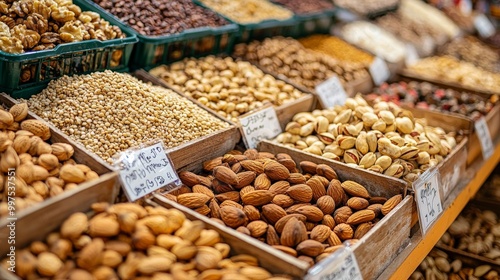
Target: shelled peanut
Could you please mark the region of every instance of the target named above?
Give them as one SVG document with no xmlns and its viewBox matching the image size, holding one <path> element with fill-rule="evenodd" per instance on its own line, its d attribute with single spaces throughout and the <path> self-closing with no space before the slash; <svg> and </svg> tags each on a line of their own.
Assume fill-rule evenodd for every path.
<svg viewBox="0 0 500 280">
<path fill-rule="evenodd" d="M 439 243 L 491 259 L 496 261 L 500 261 L 500 221 L 497 215 L 493 211 L 469 207 L 454 221 L 447 231 L 441 238 Z"/>
<path fill-rule="evenodd" d="M 272 38 L 267 38 L 260 42 L 254 41 L 248 44 L 240 44 L 235 46 L 234 55 L 240 57 L 257 64 L 266 70 L 274 73 L 283 75 L 295 83 L 305 87 L 310 90 L 314 90 L 317 85 L 336 74 L 344 86 L 351 81 L 363 79 L 369 79 L 369 75 L 363 63 L 347 63 L 308 49 L 301 45 L 299 41 L 291 38 L 274 37 Z"/>
<path fill-rule="evenodd" d="M 355 241 L 362 238 L 370 229 L 402 201 L 402 194 L 389 198 L 372 196 L 364 186 L 353 181 L 339 181 L 336 172 L 329 166 L 306 161 L 296 162 L 287 154 L 273 154 L 252 149 L 243 152 L 233 151 L 203 163 L 204 174 L 199 175 L 186 171 L 178 173 L 184 185 L 179 189 L 164 196 L 199 213 L 207 216 L 218 222 L 266 243 L 283 252 L 300 259 L 312 265 L 337 250 L 345 240 Z"/>
<path fill-rule="evenodd" d="M 293 17 L 293 13 L 289 10 L 265 0 L 244 0 L 246 1 L 238 0 L 200 0 L 201 3 L 211 9 L 217 12 L 231 20 L 240 24 L 247 24 L 258 23 L 267 20 L 287 20 Z"/>
<path fill-rule="evenodd" d="M 425 58 L 420 60 L 408 67 L 408 72 L 432 79 L 439 80 L 443 82 L 450 82 L 455 83 L 474 89 L 493 92 L 494 93 L 500 93 L 500 74 L 487 71 L 472 64 L 467 62 L 461 61 L 452 56 L 444 55 Z"/>
<path fill-rule="evenodd" d="M 368 67 L 374 60 L 374 56 L 351 45 L 337 37 L 328 35 L 321 34 L 317 34 L 302 38 L 298 41 L 305 47 L 309 49 L 329 55 L 341 61 L 347 62 L 360 63 Z"/>
<path fill-rule="evenodd" d="M 351 166 L 403 179 L 409 182 L 415 181 L 420 174 L 429 168 L 437 165 L 447 156 L 456 145 L 456 139 L 450 134 L 446 134 L 444 130 L 440 128 L 427 126 L 426 120 L 414 118 L 410 111 L 404 110 L 392 103 L 380 102 L 371 107 L 366 102 L 361 96 L 357 94 L 356 98 L 348 98 L 344 106 L 336 106 L 332 109 L 318 110 L 311 112 L 302 112 L 295 115 L 290 123 L 286 125 L 285 131 L 273 140 L 287 146 L 327 158 L 343 162 Z"/>
<path fill-rule="evenodd" d="M 224 58 L 212 56 L 201 58 L 187 58 L 182 61 L 152 69 L 150 73 L 154 76 L 161 78 L 175 89 L 197 100 L 222 116 L 238 122 L 238 117 L 252 110 L 263 106 L 265 102 L 271 102 L 276 107 L 291 102 L 305 95 L 304 93 L 264 72 L 247 61 L 235 60 L 229 57 Z"/>
<path fill-rule="evenodd" d="M 1 156 L 0 163 L 0 217 L 12 216 L 19 211 L 67 191 L 77 188 L 78 184 L 99 178 L 99 175 L 88 166 L 83 164 L 77 164 L 72 158 L 74 150 L 71 145 L 64 143 L 47 143 L 51 136 L 50 130 L 47 124 L 41 121 L 33 119 L 26 119 L 28 112 L 28 107 L 25 102 L 11 107 L 9 111 L 0 108 L 0 152 Z"/>
<path fill-rule="evenodd" d="M 168 89 L 147 84 L 128 74 L 118 73 L 107 70 L 86 75 L 65 76 L 61 78 L 50 82 L 47 88 L 40 93 L 31 97 L 27 102 L 32 110 L 42 118 L 52 123 L 73 139 L 81 143 L 88 149 L 109 162 L 116 153 L 142 144 L 153 139 L 162 139 L 166 148 L 171 148 L 220 130 L 230 125 L 216 117 L 187 99 Z"/>
<path fill-rule="evenodd" d="M 466 263 L 468 262 L 464 262 L 459 258 L 450 256 L 445 252 L 434 248 L 424 259 L 415 272 L 413 272 L 409 279 L 412 280 L 488 280 L 495 280 L 499 279 L 499 272 L 489 264 L 480 264 L 473 266 Z"/>
<path fill-rule="evenodd" d="M 63 222 L 60 230 L 49 234 L 44 241 L 36 241 L 16 253 L 20 261 L 16 265 L 16 274 L 24 279 L 62 279 L 77 280 L 94 279 L 98 280 L 119 279 L 289 279 L 287 276 L 273 278 L 272 274 L 260 267 L 257 257 L 243 254 L 235 255 L 230 252 L 231 247 L 225 243 L 215 230 L 205 229 L 203 222 L 188 220 L 179 210 L 148 206 L 143 207 L 136 204 L 126 203 L 111 205 L 97 203 L 92 206 L 94 212 L 90 218 L 83 212 L 74 213 Z M 6 265 L 9 260 L 3 259 L 2 266 Z"/>
</svg>

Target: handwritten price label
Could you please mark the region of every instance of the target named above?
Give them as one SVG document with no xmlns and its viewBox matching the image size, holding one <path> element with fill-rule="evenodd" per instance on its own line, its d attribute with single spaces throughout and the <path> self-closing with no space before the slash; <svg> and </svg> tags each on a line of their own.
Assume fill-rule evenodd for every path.
<svg viewBox="0 0 500 280">
<path fill-rule="evenodd" d="M 416 63 L 420 58 L 416 49 L 412 44 L 406 44 L 406 57 L 405 62 L 407 66 L 411 65 Z"/>
<path fill-rule="evenodd" d="M 481 37 L 486 38 L 492 36 L 495 32 L 495 28 L 490 20 L 483 14 L 478 14 L 474 19 L 474 25 L 476 29 Z"/>
<path fill-rule="evenodd" d="M 357 262 L 355 257 L 350 248 L 344 248 L 338 250 L 327 258 L 319 263 L 311 269 L 304 279 L 307 280 L 361 280 L 363 279 Z"/>
<path fill-rule="evenodd" d="M 114 164 L 119 170 L 119 176 L 125 193 L 130 201 L 134 201 L 165 186 L 169 186 L 168 190 L 172 190 L 180 185 L 180 181 L 169 158 L 165 152 L 163 147 L 163 143 L 161 142 L 144 148 L 128 150 L 120 154 Z"/>
<path fill-rule="evenodd" d="M 268 106 L 260 110 L 242 117 L 240 117 L 241 129 L 240 127 L 243 137 L 243 139 L 247 148 L 256 148 L 258 143 L 263 139 L 270 139 L 275 137 L 282 132 L 281 127 L 275 110 L 273 106 Z"/>
<path fill-rule="evenodd" d="M 443 211 L 439 188 L 439 173 L 437 168 L 434 168 L 423 173 L 417 181 L 415 181 L 413 185 L 415 193 L 415 198 L 417 205 L 422 233 L 424 235 L 441 214 Z"/>
<path fill-rule="evenodd" d="M 379 57 L 376 57 L 372 64 L 370 65 L 369 70 L 373 80 L 376 85 L 380 85 L 386 81 L 390 76 L 390 72 L 387 65 L 385 61 Z"/>
<path fill-rule="evenodd" d="M 483 160 L 486 160 L 491 157 L 494 151 L 494 148 L 490 132 L 488 126 L 484 117 L 481 118 L 475 122 L 475 129 L 482 148 Z"/>
<path fill-rule="evenodd" d="M 347 95 L 340 81 L 336 75 L 319 84 L 315 88 L 318 96 L 324 108 L 330 108 L 336 105 L 344 105 L 347 99 Z"/>
</svg>

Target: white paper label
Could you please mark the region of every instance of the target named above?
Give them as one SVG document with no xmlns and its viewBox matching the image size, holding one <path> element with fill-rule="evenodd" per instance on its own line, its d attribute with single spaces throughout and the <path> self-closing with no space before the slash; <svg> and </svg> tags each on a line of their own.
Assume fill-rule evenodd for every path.
<svg viewBox="0 0 500 280">
<path fill-rule="evenodd" d="M 344 105 L 348 97 L 340 81 L 336 75 L 319 84 L 315 88 L 318 96 L 324 108 L 330 108 L 336 105 Z"/>
<path fill-rule="evenodd" d="M 422 48 L 425 53 L 428 54 L 433 52 L 435 46 L 434 39 L 431 37 L 426 35 L 426 36 L 423 37 Z"/>
<path fill-rule="evenodd" d="M 258 143 L 263 139 L 270 139 L 275 137 L 282 132 L 280 124 L 275 110 L 273 106 L 268 106 L 258 111 L 251 113 L 240 118 L 242 136 L 247 148 L 256 148 Z"/>
<path fill-rule="evenodd" d="M 474 19 L 474 25 L 476 29 L 481 37 L 486 38 L 492 36 L 495 32 L 495 28 L 490 20 L 483 14 L 478 14 Z"/>
<path fill-rule="evenodd" d="M 390 72 L 386 63 L 382 58 L 376 57 L 372 64 L 370 65 L 369 70 L 375 85 L 380 85 L 386 81 L 390 76 Z"/>
<path fill-rule="evenodd" d="M 412 44 L 406 44 L 406 59 L 405 61 L 407 66 L 411 65 L 416 63 L 420 58 L 416 49 Z"/>
<path fill-rule="evenodd" d="M 153 145 L 139 149 L 127 150 L 121 153 L 114 164 L 119 170 L 119 176 L 125 193 L 130 201 L 134 201 L 163 187 L 169 185 L 169 190 L 175 189 L 180 185 L 180 181 L 171 161 L 167 154 L 165 153 L 162 142 Z"/>
<path fill-rule="evenodd" d="M 433 223 L 440 216 L 443 211 L 439 187 L 439 173 L 437 168 L 434 168 L 423 173 L 417 181 L 415 181 L 413 185 L 415 193 L 415 198 L 417 205 L 422 234 L 425 235 L 425 234 Z"/>
<path fill-rule="evenodd" d="M 350 249 L 346 248 L 347 249 L 340 249 L 319 263 L 311 269 L 304 279 L 307 280 L 363 280 L 357 261 L 354 255 Z M 344 250 L 339 253 L 337 254 L 340 250 Z"/>
<path fill-rule="evenodd" d="M 494 151 L 494 148 L 490 132 L 488 126 L 484 117 L 481 118 L 475 122 L 475 128 L 477 136 L 479 139 L 481 145 L 483 157 L 483 160 L 486 160 L 491 157 Z"/>
</svg>

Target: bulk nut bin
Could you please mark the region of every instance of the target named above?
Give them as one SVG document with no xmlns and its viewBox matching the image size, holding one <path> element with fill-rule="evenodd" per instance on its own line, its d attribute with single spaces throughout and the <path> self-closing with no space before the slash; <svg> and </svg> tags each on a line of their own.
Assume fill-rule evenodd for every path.
<svg viewBox="0 0 500 280">
<path fill-rule="evenodd" d="M 260 39 L 268 37 L 281 35 L 284 36 L 290 36 L 294 34 L 297 24 L 293 12 L 281 6 L 274 4 L 267 0 L 253 0 L 249 1 L 237 0 L 226 0 L 222 1 L 206 0 L 194 0 L 194 2 L 210 9 L 216 12 L 228 20 L 239 25 L 239 35 L 236 42 L 246 42 L 255 39 Z"/>
<path fill-rule="evenodd" d="M 342 8 L 353 12 L 358 15 L 365 16 L 369 18 L 374 18 L 378 16 L 382 15 L 388 12 L 396 10 L 400 4 L 401 0 L 385 0 L 381 1 L 377 0 L 362 1 L 356 0 L 351 1 L 349 0 L 334 0 L 333 3 L 338 6 Z"/>
<path fill-rule="evenodd" d="M 264 142 L 286 149 L 310 155 L 311 159 L 325 158 L 334 166 L 347 166 L 366 170 L 384 177 L 388 176 L 404 180 L 411 189 L 412 184 L 423 172 L 432 167 L 438 168 L 441 178 L 441 196 L 444 200 L 465 174 L 467 137 L 457 134 L 457 130 L 471 131 L 469 119 L 456 115 L 447 115 L 436 112 L 415 109 L 407 110 L 399 107 L 392 103 L 380 102 L 371 106 L 358 94 L 355 98 L 348 98 L 344 106 L 336 106 L 330 109 L 298 113 L 286 126 L 285 131 L 274 139 Z"/>
<path fill-rule="evenodd" d="M 139 41 L 134 50 L 130 66 L 132 69 L 145 68 L 149 69 L 155 66 L 179 60 L 185 57 L 200 56 L 222 53 L 230 53 L 236 38 L 239 34 L 238 26 L 229 22 L 214 12 L 198 5 L 189 0 L 161 1 L 145 1 L 139 2 L 127 0 L 120 1 L 100 0 L 87 0 L 93 6 L 105 13 L 109 14 L 118 19 L 120 27 L 136 35 Z"/>
<path fill-rule="evenodd" d="M 49 2 L 41 1 L 35 1 L 40 4 L 38 13 L 31 11 L 25 12 L 19 5 L 25 1 L 17 1 L 7 6 L 14 12 L 4 16 L 0 25 L 4 35 L 0 52 L 0 90 L 8 93 L 15 97 L 27 97 L 40 91 L 52 80 L 67 75 L 80 74 L 109 69 L 123 72 L 128 71 L 129 60 L 133 47 L 137 40 L 136 35 L 117 27 L 118 22 L 109 16 L 88 5 L 82 0 L 66 1 L 59 5 L 47 6 Z M 24 24 L 16 24 L 15 19 L 24 19 Z"/>
<path fill-rule="evenodd" d="M 230 57 L 211 56 L 200 58 L 186 58 L 181 61 L 168 65 L 163 65 L 152 69 L 144 76 L 150 76 L 153 83 L 166 86 L 194 99 L 223 118 L 233 122 L 238 122 L 239 117 L 247 113 L 260 108 L 270 103 L 275 107 L 277 116 L 282 127 L 296 113 L 304 109 L 308 110 L 314 106 L 314 96 L 306 90 L 268 73 L 247 61 Z"/>
<path fill-rule="evenodd" d="M 20 218 L 36 212 L 43 213 L 46 208 L 57 204 L 63 209 L 71 209 L 71 203 L 64 205 L 60 204 L 70 197 L 78 197 L 101 188 L 98 193 L 112 202 L 117 194 L 117 180 L 115 175 L 102 160 L 87 153 L 83 147 L 70 139 L 59 130 L 28 111 L 28 106 L 24 103 L 14 105 L 15 101 L 3 92 L 0 96 L 0 102 L 5 109 L 0 109 L 2 131 L 1 136 L 1 156 L 0 164 L 1 172 L 0 176 L 2 183 L 0 205 L 0 221 L 3 230 L 8 230 L 7 225 L 11 218 Z M 1 234 L 2 238 L 10 236 Z"/>
<path fill-rule="evenodd" d="M 109 166 L 112 162 L 112 156 L 117 153 L 150 141 L 161 140 L 175 167 L 182 168 L 204 160 L 203 155 L 193 159 L 190 152 L 198 149 L 199 145 L 215 151 L 232 146 L 239 141 L 240 137 L 237 127 L 206 110 L 190 100 L 168 89 L 149 85 L 130 75 L 108 71 L 70 77 L 66 76 L 50 83 L 45 90 L 26 101 L 34 113 L 63 131 L 70 138 L 84 146 L 86 151 L 100 158 Z"/>
<path fill-rule="evenodd" d="M 262 141 L 259 149 L 250 149 L 243 152 L 236 150 L 228 151 L 224 156 L 215 156 L 203 163 L 201 173 L 194 173 L 186 170 L 178 173 L 184 185 L 179 189 L 166 194 L 154 194 L 153 200 L 161 205 L 176 208 L 186 213 L 202 214 L 200 219 L 215 226 L 233 228 L 236 235 L 249 235 L 269 245 L 264 245 L 270 252 L 282 251 L 277 255 L 299 258 L 290 263 L 291 271 L 299 271 L 301 277 L 317 262 L 325 258 L 338 249 L 345 239 L 356 243 L 353 249 L 362 271 L 363 277 L 369 279 L 379 274 L 390 262 L 399 248 L 405 244 L 409 235 L 411 221 L 412 197 L 406 195 L 406 186 L 403 182 L 393 178 L 381 178 L 376 175 L 363 170 L 332 169 L 324 158 L 313 162 L 305 160 L 300 154 L 275 151 L 270 148 L 262 146 Z M 379 257 L 375 260 L 371 257 L 376 251 Z M 390 235 L 391 241 L 386 240 Z"/>
<path fill-rule="evenodd" d="M 443 113 L 458 114 L 468 119 L 470 127 L 474 129 L 469 133 L 469 141 L 467 147 L 467 165 L 472 164 L 477 157 L 481 155 L 481 145 L 474 127 L 474 122 L 483 117 L 485 118 L 491 138 L 495 140 L 499 130 L 498 122 L 500 124 L 500 105 L 498 95 L 487 95 L 458 88 L 454 88 L 445 86 L 439 86 L 429 82 L 421 82 L 410 79 L 403 79 L 403 81 L 390 84 L 384 84 L 379 87 L 374 89 L 373 93 L 366 96 L 367 100 L 376 100 L 391 101 L 404 107 L 413 108 L 413 107 L 426 110 L 435 110 Z"/>
<path fill-rule="evenodd" d="M 3 258 L 0 277 L 7 280 L 22 279 L 132 279 L 208 279 L 224 277 L 250 276 L 256 279 L 273 279 L 277 280 L 292 279 L 286 272 L 290 270 L 283 262 L 273 261 L 273 255 L 253 245 L 254 240 L 240 238 L 195 218 L 187 216 L 175 209 L 167 209 L 148 201 L 145 206 L 131 203 L 122 203 L 111 205 L 103 200 L 88 200 L 75 202 L 75 210 L 71 212 L 61 212 L 56 209 L 50 209 L 47 213 L 53 220 L 41 219 L 49 223 L 42 225 L 33 216 L 20 219 L 18 224 L 36 223 L 35 230 L 21 233 L 16 244 L 18 260 L 16 264 L 15 274 L 7 270 L 8 262 Z M 2 247 L 2 255 L 8 254 L 7 247 Z"/>
</svg>

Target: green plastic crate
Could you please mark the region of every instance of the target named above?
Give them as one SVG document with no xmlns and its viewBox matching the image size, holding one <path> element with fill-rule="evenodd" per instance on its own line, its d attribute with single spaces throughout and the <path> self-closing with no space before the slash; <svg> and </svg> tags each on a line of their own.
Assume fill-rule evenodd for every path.
<svg viewBox="0 0 500 280">
<path fill-rule="evenodd" d="M 182 33 L 160 36 L 148 36 L 140 34 L 127 24 L 126 24 L 91 0 L 85 1 L 95 8 L 112 17 L 117 21 L 120 28 L 136 35 L 140 42 L 136 45 L 132 54 L 132 59 L 130 65 L 131 70 L 135 70 L 141 68 L 148 70 L 156 66 L 173 62 L 180 60 L 186 57 L 198 57 L 222 53 L 231 53 L 238 35 L 239 29 L 237 25 L 232 23 L 218 27 L 203 27 L 184 30 Z"/>
<path fill-rule="evenodd" d="M 335 18 L 336 8 L 329 9 L 319 12 L 307 14 L 295 14 L 295 19 L 297 23 L 295 27 L 295 31 L 291 36 L 297 38 L 319 33 L 324 34 L 329 34 L 331 28 L 335 22 Z"/>
<path fill-rule="evenodd" d="M 116 71 L 123 72 L 128 71 L 129 60 L 132 52 L 133 46 L 138 40 L 134 34 L 122 29 L 122 31 L 128 37 L 121 39 L 116 39 L 104 41 L 94 40 L 62 44 L 58 45 L 54 49 L 20 54 L 12 54 L 0 51 L 0 92 L 5 92 L 16 98 L 28 98 L 32 95 L 38 93 L 47 86 L 50 81 L 66 75 L 82 74 L 109 69 Z M 98 11 L 81 0 L 73 0 L 74 4 L 78 5 L 83 11 Z M 99 13 L 103 19 L 108 20 L 113 26 L 118 24 L 113 18 L 101 13 Z M 121 54 L 120 63 L 112 64 L 112 57 Z"/>
<path fill-rule="evenodd" d="M 268 37 L 281 36 L 293 36 L 296 32 L 296 28 L 297 22 L 295 17 L 285 20 L 267 20 L 256 23 L 246 24 L 242 24 L 234 21 L 215 11 L 213 11 L 230 22 L 237 24 L 239 27 L 239 35 L 237 39 L 237 43 L 248 42 L 255 40 L 260 40 Z M 193 0 L 193 2 L 210 10 L 210 8 L 200 1 L 198 0 Z"/>
</svg>

